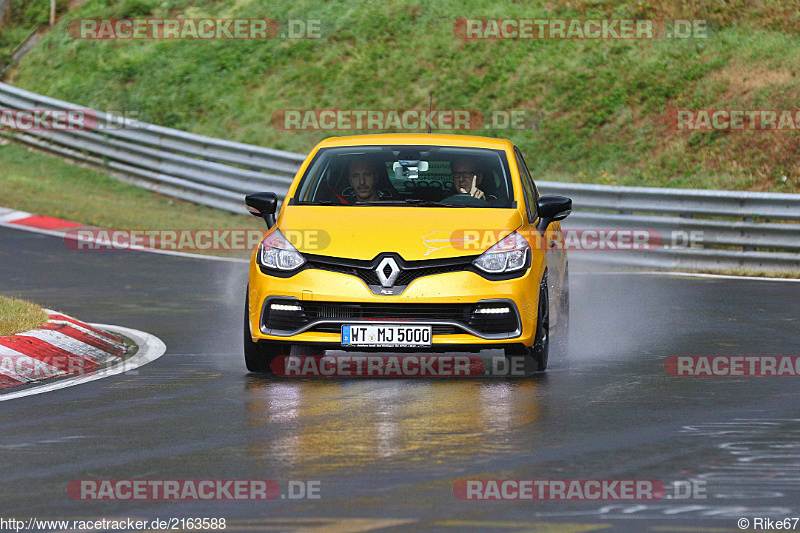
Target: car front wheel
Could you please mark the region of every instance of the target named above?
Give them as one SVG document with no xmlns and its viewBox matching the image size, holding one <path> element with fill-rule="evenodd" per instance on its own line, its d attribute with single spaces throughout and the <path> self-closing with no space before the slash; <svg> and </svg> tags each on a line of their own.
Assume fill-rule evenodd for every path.
<svg viewBox="0 0 800 533">
<path fill-rule="evenodd" d="M 549 330 L 549 293 L 547 285 L 547 270 L 545 270 L 540 284 L 538 310 L 536 332 L 533 345 L 531 347 L 522 349 L 518 348 L 506 349 L 506 356 L 510 359 L 517 357 L 523 356 L 523 363 L 526 373 L 534 371 L 543 371 L 547 369 L 550 339 Z M 531 368 L 530 362 L 535 362 L 535 369 Z"/>
<path fill-rule="evenodd" d="M 254 342 L 251 336 L 248 312 L 249 304 L 249 294 L 245 301 L 244 324 L 244 354 L 246 367 L 248 371 L 256 373 L 272 373 L 271 363 L 277 357 L 290 355 L 292 345 L 278 342 L 270 342 L 266 341 Z"/>
</svg>

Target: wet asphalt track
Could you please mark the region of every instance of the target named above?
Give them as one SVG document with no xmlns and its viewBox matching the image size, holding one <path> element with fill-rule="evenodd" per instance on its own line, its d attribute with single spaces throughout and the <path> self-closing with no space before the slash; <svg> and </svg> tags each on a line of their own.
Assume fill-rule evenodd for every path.
<svg viewBox="0 0 800 533">
<path fill-rule="evenodd" d="M 230 531 L 291 530 L 299 526 L 343 531 L 370 530 L 394 524 L 394 530 L 590 531 L 606 527 L 634 531 L 700 531 L 711 527 L 737 531 L 736 518 L 800 516 L 800 378 L 678 378 L 667 375 L 662 365 L 668 355 L 800 355 L 800 283 L 585 273 L 572 276 L 572 354 L 567 362 L 552 361 L 549 373 L 530 379 L 291 381 L 247 375 L 241 355 L 241 318 L 247 265 L 129 252 L 77 252 L 68 250 L 60 239 L 0 227 L 0 294 L 18 295 L 87 320 L 141 329 L 163 339 L 168 353 L 134 375 L 126 374 L 55 392 L 0 403 L 0 517 L 142 518 L 225 517 Z M 289 480 L 321 480 L 321 499 L 312 501 L 232 502 L 75 502 L 65 495 L 68 481 L 84 478 L 270 478 L 285 486 Z M 466 478 L 706 480 L 707 499 L 634 503 L 590 502 L 462 502 L 452 495 L 454 481 Z"/>
</svg>

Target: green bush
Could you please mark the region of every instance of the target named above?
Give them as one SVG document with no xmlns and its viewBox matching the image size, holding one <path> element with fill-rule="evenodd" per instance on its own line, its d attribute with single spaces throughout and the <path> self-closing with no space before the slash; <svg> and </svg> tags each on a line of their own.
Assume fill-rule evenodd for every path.
<svg viewBox="0 0 800 533">
<path fill-rule="evenodd" d="M 45 24 L 49 22 L 50 10 L 50 0 L 12 0 L 9 12 L 9 20 L 11 24 L 27 26 L 32 26 L 38 24 Z M 58 14 L 68 11 L 69 0 L 56 0 L 56 12 Z"/>
<path fill-rule="evenodd" d="M 155 7 L 157 7 L 157 3 L 144 0 L 124 0 L 119 3 L 119 18 L 135 18 L 150 15 Z"/>
</svg>

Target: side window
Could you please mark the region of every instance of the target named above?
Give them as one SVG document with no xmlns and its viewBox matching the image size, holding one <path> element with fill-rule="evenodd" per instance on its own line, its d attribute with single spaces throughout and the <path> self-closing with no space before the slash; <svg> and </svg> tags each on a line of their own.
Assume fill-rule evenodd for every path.
<svg viewBox="0 0 800 533">
<path fill-rule="evenodd" d="M 537 200 L 537 192 L 530 174 L 519 150 L 514 148 L 517 166 L 519 170 L 525 198 L 526 208 L 528 216 L 528 221 L 532 223 L 536 219 L 537 215 L 536 211 L 538 203 Z"/>
<path fill-rule="evenodd" d="M 539 193 L 531 174 L 530 173 L 524 158 L 520 151 L 519 156 L 522 161 L 522 167 L 526 177 L 530 184 L 533 192 L 535 196 L 536 201 L 535 205 L 539 206 L 538 205 Z"/>
</svg>

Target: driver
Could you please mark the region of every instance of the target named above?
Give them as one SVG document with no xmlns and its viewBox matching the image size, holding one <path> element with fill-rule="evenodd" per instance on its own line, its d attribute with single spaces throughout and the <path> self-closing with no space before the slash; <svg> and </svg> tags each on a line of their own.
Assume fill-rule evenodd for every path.
<svg viewBox="0 0 800 533">
<path fill-rule="evenodd" d="M 377 187 L 378 173 L 377 167 L 373 162 L 363 161 L 354 161 L 350 163 L 348 174 L 350 186 L 355 190 L 356 201 L 362 202 L 367 201 L 376 201 L 380 199 Z"/>
<path fill-rule="evenodd" d="M 466 159 L 461 159 L 453 162 L 451 166 L 453 182 L 456 191 L 465 194 L 469 194 L 475 198 L 487 200 L 484 191 L 479 188 L 483 180 L 483 174 L 477 167 L 473 161 Z"/>
</svg>

